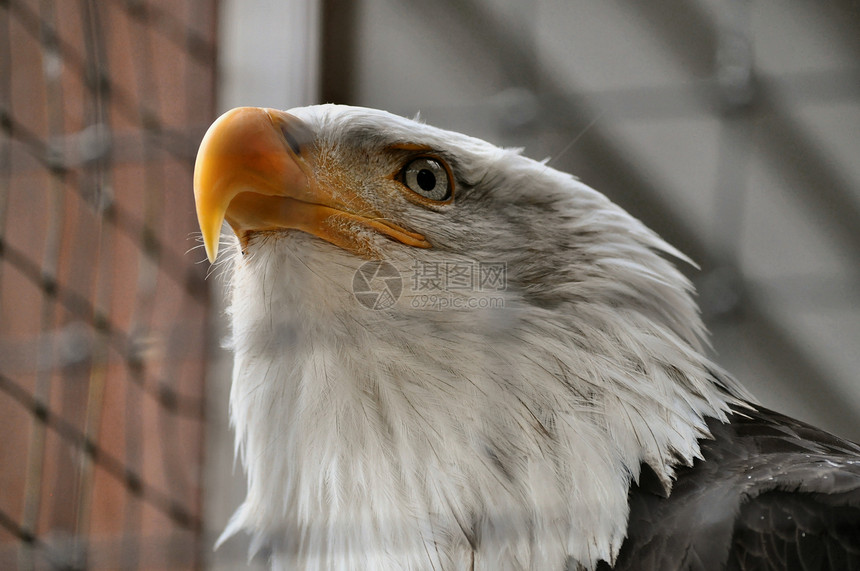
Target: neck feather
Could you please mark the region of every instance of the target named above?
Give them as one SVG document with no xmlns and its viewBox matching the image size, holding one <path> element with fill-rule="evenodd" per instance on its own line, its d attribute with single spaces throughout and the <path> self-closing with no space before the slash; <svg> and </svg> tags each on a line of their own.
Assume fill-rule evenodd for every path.
<svg viewBox="0 0 860 571">
<path fill-rule="evenodd" d="M 609 310 L 598 305 L 576 308 L 575 317 L 523 304 L 512 296 L 503 312 L 463 312 L 429 319 L 403 308 L 394 313 L 342 311 L 337 299 L 345 291 L 305 274 L 301 287 L 304 300 L 297 305 L 294 283 L 278 288 L 259 278 L 259 266 L 272 260 L 237 261 L 232 316 L 235 365 L 230 414 L 237 433 L 237 449 L 248 474 L 248 496 L 225 535 L 243 528 L 272 543 L 284 564 L 325 568 L 455 568 L 496 569 L 561 568 L 568 556 L 590 569 L 601 559 L 612 562 L 623 540 L 628 516 L 627 490 L 643 462 L 651 466 L 669 490 L 675 465 L 691 463 L 699 454 L 698 438 L 709 436 L 704 417 L 724 418 L 729 406 L 741 402 L 731 383 L 682 335 L 643 312 Z M 267 268 L 280 280 L 299 273 L 299 268 Z M 272 308 L 303 308 L 275 316 Z"/>
</svg>

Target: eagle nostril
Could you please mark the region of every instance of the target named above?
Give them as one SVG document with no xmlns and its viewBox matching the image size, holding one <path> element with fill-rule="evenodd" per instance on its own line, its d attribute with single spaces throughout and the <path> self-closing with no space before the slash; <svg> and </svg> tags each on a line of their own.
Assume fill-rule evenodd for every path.
<svg viewBox="0 0 860 571">
<path fill-rule="evenodd" d="M 284 138 L 288 145 L 295 155 L 299 156 L 301 153 L 301 147 L 299 142 L 295 135 L 290 131 L 289 125 L 285 123 L 281 123 L 281 131 Z"/>
<path fill-rule="evenodd" d="M 286 112 L 274 109 L 264 109 L 272 123 L 280 132 L 283 139 L 286 144 L 295 156 L 301 156 L 303 147 L 313 141 L 315 137 L 314 132 L 299 118 Z"/>
</svg>

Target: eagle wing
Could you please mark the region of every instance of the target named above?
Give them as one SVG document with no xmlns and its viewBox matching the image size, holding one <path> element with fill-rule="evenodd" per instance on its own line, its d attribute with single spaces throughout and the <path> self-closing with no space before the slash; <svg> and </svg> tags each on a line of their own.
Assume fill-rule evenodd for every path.
<svg viewBox="0 0 860 571">
<path fill-rule="evenodd" d="M 701 442 L 702 459 L 679 470 L 671 494 L 668 498 L 656 478 L 645 468 L 638 485 L 631 487 L 628 535 L 613 569 L 725 569 L 736 570 L 801 569 L 860 569 L 860 446 L 795 420 L 763 408 L 735 412 L 728 423 L 708 422 L 714 439 Z M 610 568 L 604 561 L 599 569 Z"/>
</svg>

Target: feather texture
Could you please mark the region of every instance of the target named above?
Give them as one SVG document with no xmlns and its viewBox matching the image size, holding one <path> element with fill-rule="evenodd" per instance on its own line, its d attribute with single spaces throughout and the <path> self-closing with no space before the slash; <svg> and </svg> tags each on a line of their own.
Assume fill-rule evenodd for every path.
<svg viewBox="0 0 860 571">
<path fill-rule="evenodd" d="M 729 423 L 708 422 L 714 439 L 702 442 L 703 458 L 690 467 L 680 469 L 670 497 L 664 497 L 661 489 L 642 484 L 630 491 L 631 511 L 628 535 L 615 570 L 699 569 L 762 570 L 860 570 L 860 446 L 762 408 L 731 415 Z"/>
</svg>

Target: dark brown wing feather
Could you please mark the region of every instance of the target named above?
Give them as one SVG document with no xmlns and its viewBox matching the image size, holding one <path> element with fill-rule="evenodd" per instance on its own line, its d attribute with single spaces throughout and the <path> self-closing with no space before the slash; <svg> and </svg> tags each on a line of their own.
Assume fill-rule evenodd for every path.
<svg viewBox="0 0 860 571">
<path fill-rule="evenodd" d="M 734 413 L 727 424 L 712 419 L 708 425 L 715 439 L 701 441 L 703 460 L 697 460 L 692 467 L 679 469 L 671 494 L 667 499 L 650 469 L 645 469 L 638 485 L 631 487 L 628 535 L 614 568 L 602 561 L 598 569 L 639 570 L 690 569 L 713 570 L 860 570 L 860 446 L 772 411 L 761 408 Z"/>
</svg>

